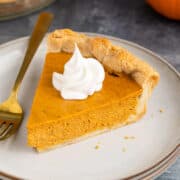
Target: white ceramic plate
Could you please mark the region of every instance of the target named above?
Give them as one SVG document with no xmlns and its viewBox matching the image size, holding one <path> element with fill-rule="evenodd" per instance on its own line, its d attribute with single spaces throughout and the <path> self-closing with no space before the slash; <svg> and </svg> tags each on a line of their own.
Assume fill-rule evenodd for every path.
<svg viewBox="0 0 180 180">
<path fill-rule="evenodd" d="M 150 51 L 132 43 L 117 38 L 109 37 L 114 43 L 122 46 L 128 49 L 133 53 L 143 59 L 144 59 L 158 70 L 161 76 L 160 84 L 155 89 L 149 102 L 147 114 L 138 122 L 116 130 L 89 139 L 82 142 L 42 153 L 38 153 L 26 145 L 26 123 L 29 112 L 36 87 L 42 68 L 46 51 L 45 40 L 42 44 L 29 68 L 24 80 L 19 94 L 19 98 L 25 112 L 25 118 L 21 127 L 17 134 L 13 137 L 0 143 L 0 170 L 2 175 L 10 175 L 27 179 L 99 179 L 119 179 L 126 178 L 137 179 L 154 177 L 171 164 L 177 156 L 179 150 L 180 130 L 180 77 L 177 72 L 160 57 L 154 54 Z M 28 38 L 22 38 L 0 46 L 0 100 L 1 102 L 8 96 L 23 58 Z M 127 140 L 123 136 L 133 136 L 136 138 Z M 99 142 L 99 149 L 94 148 Z M 94 36 L 97 34 L 89 34 Z"/>
</svg>

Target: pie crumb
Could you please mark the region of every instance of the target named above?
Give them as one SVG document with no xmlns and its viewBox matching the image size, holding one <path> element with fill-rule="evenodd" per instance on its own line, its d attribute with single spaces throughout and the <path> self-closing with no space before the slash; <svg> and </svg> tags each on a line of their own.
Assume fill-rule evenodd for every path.
<svg viewBox="0 0 180 180">
<path fill-rule="evenodd" d="M 133 136 L 124 136 L 124 139 L 128 140 L 131 139 L 131 140 L 136 138 Z"/>
<path fill-rule="evenodd" d="M 160 109 L 159 112 L 162 113 L 165 111 L 162 109 Z"/>
<path fill-rule="evenodd" d="M 122 149 L 122 152 L 126 152 L 126 148 L 124 146 Z"/>
<path fill-rule="evenodd" d="M 96 150 L 99 149 L 99 145 L 96 145 L 95 148 Z"/>
</svg>

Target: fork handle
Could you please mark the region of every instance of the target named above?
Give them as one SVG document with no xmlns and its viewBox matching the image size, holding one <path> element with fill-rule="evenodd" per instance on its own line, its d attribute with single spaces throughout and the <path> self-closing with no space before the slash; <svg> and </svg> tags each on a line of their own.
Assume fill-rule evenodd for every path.
<svg viewBox="0 0 180 180">
<path fill-rule="evenodd" d="M 15 95 L 17 98 L 17 93 L 24 76 L 29 65 L 33 57 L 41 42 L 44 36 L 48 30 L 49 27 L 53 19 L 53 15 L 54 14 L 45 12 L 40 14 L 37 21 L 31 36 L 29 40 L 28 46 L 26 51 L 24 59 L 19 72 L 16 79 L 15 83 L 12 90 L 12 95 Z"/>
</svg>

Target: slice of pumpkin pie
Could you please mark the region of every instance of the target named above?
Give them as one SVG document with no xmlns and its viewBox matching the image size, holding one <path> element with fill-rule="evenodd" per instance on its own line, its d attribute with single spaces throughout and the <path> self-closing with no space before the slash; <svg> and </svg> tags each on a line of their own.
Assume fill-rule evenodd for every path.
<svg viewBox="0 0 180 180">
<path fill-rule="evenodd" d="M 146 111 L 146 107 L 147 101 L 159 79 L 158 73 L 148 64 L 133 55 L 125 49 L 121 47 L 113 45 L 108 39 L 100 37 L 89 37 L 83 34 L 78 33 L 68 29 L 57 30 L 49 34 L 48 39 L 48 50 L 43 71 L 36 92 L 27 126 L 28 136 L 28 145 L 35 148 L 40 152 L 58 145 L 64 145 L 76 142 L 80 140 L 115 128 L 120 127 L 139 120 Z"/>
</svg>

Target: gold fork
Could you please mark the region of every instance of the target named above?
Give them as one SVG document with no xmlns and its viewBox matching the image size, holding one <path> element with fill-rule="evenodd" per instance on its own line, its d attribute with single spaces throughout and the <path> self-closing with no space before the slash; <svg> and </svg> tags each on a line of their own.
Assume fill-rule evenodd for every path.
<svg viewBox="0 0 180 180">
<path fill-rule="evenodd" d="M 1 104 L 0 105 L 0 140 L 2 140 L 6 138 L 15 133 L 20 125 L 23 118 L 23 110 L 19 103 L 18 102 L 17 96 L 18 90 L 20 86 L 26 71 L 35 53 L 39 46 L 51 23 L 54 16 L 50 13 L 45 12 L 40 14 L 37 21 L 29 41 L 25 56 L 19 72 L 12 90 L 8 99 Z"/>
</svg>

